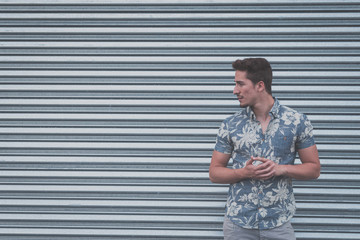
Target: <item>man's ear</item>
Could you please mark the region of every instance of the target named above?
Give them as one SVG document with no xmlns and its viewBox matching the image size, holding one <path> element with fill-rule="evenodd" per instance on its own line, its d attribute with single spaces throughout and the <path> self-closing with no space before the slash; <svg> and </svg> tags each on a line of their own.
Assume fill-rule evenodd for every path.
<svg viewBox="0 0 360 240">
<path fill-rule="evenodd" d="M 259 81 L 257 84 L 257 90 L 260 92 L 267 90 L 265 89 L 265 85 L 263 81 Z"/>
</svg>

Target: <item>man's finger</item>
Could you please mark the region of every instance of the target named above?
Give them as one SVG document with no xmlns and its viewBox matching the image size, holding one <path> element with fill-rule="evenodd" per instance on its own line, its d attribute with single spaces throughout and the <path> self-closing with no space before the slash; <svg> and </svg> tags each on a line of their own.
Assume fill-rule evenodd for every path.
<svg viewBox="0 0 360 240">
<path fill-rule="evenodd" d="M 250 165 L 251 164 L 255 161 L 253 157 L 251 157 L 251 159 L 246 162 L 246 165 Z"/>
<path fill-rule="evenodd" d="M 266 175 L 274 172 L 274 169 L 272 168 L 267 168 L 265 169 L 259 169 L 255 171 L 255 172 L 257 176 Z"/>
<path fill-rule="evenodd" d="M 262 170 L 257 170 L 255 173 L 257 177 L 257 178 L 262 179 L 267 179 L 272 177 L 275 173 L 274 169 L 270 168 Z"/>
<path fill-rule="evenodd" d="M 267 169 L 271 169 L 272 167 L 271 163 L 265 162 L 266 163 L 262 162 L 257 162 L 260 164 L 256 164 L 256 170 L 258 171 Z"/>
<path fill-rule="evenodd" d="M 251 157 L 256 161 L 266 162 L 270 160 L 268 159 L 267 159 L 260 157 Z"/>
</svg>

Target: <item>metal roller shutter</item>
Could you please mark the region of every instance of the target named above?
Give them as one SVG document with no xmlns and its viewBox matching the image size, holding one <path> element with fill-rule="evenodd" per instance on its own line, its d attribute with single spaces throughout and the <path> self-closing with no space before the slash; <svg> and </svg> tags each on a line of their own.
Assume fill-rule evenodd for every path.
<svg viewBox="0 0 360 240">
<path fill-rule="evenodd" d="M 208 168 L 217 130 L 222 120 L 240 109 L 232 94 L 234 72 L 230 63 L 237 58 L 261 56 L 271 61 L 274 71 L 274 94 L 282 103 L 306 113 L 313 122 L 322 164 L 322 176 L 316 181 L 295 181 L 295 188 L 298 210 L 293 222 L 298 239 L 360 239 L 360 139 L 360 88 L 359 73 L 360 51 L 360 2 L 351 0 L 321 0 L 313 1 L 267 0 L 251 1 L 219 0 L 171 1 L 49 0 L 15 1 L 0 0 L 0 206 L 0 235 L 2 239 L 222 239 L 222 225 L 227 186 L 211 184 L 208 179 Z"/>
</svg>

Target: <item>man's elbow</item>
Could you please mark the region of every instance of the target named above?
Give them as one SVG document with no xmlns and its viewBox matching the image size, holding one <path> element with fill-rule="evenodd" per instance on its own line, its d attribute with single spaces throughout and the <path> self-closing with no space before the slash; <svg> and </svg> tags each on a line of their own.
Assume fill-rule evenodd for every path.
<svg viewBox="0 0 360 240">
<path fill-rule="evenodd" d="M 209 179 L 212 183 L 216 183 L 219 184 L 224 183 L 221 180 L 221 175 L 218 174 L 221 174 L 217 171 L 219 170 L 218 167 L 210 167 L 209 170 Z"/>
<path fill-rule="evenodd" d="M 213 183 L 217 183 L 216 178 L 214 175 L 214 174 L 211 168 L 209 170 L 209 180 Z"/>
<path fill-rule="evenodd" d="M 316 172 L 313 177 L 312 179 L 314 179 L 314 180 L 319 178 L 321 174 L 319 173 L 321 172 Z"/>
<path fill-rule="evenodd" d="M 314 179 L 318 179 L 320 177 L 321 173 L 320 168 L 316 175 L 316 178 Z"/>
<path fill-rule="evenodd" d="M 318 179 L 320 177 L 321 173 L 321 166 L 319 165 L 315 167 L 314 171 L 314 175 L 313 179 Z"/>
</svg>

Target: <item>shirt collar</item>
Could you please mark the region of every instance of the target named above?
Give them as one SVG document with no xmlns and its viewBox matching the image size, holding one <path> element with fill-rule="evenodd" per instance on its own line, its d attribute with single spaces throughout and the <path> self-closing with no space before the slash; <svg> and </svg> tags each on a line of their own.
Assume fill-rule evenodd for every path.
<svg viewBox="0 0 360 240">
<path fill-rule="evenodd" d="M 271 114 L 273 118 L 278 118 L 279 116 L 280 104 L 278 100 L 274 96 L 274 103 L 270 111 L 269 110 L 269 114 Z M 253 120 L 257 119 L 253 111 L 249 105 L 245 110 L 246 114 Z"/>
</svg>

